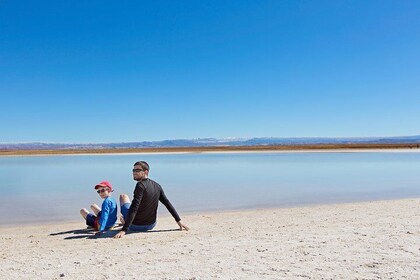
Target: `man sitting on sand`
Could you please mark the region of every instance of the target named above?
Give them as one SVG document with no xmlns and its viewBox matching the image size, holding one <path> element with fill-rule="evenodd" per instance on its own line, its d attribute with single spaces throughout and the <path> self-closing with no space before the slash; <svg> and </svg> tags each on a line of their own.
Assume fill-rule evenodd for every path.
<svg viewBox="0 0 420 280">
<path fill-rule="evenodd" d="M 128 229 L 135 231 L 145 231 L 153 229 L 156 224 L 158 203 L 159 201 L 163 203 L 174 218 L 181 230 L 190 230 L 187 226 L 182 223 L 180 218 L 175 209 L 167 198 L 161 186 L 156 182 L 148 178 L 149 166 L 145 161 L 139 161 L 134 164 L 133 174 L 133 178 L 137 183 L 134 192 L 134 197 L 131 204 L 127 194 L 122 194 L 120 197 L 121 212 L 124 220 L 124 225 L 121 231 L 116 234 L 114 238 L 120 238 L 124 236 Z"/>
</svg>

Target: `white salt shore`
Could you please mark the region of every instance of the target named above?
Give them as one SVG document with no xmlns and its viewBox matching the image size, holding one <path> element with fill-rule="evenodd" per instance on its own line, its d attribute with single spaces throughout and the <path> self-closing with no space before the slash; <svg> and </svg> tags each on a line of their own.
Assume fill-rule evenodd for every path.
<svg viewBox="0 0 420 280">
<path fill-rule="evenodd" d="M 0 228 L 0 279 L 285 279 L 420 279 L 420 198 L 410 199 L 288 208 L 258 210 L 183 216 L 183 221 L 192 228 L 189 232 L 174 230 L 178 227 L 171 217 L 160 218 L 155 231 L 144 233 L 131 233 L 120 239 L 109 238 L 118 231 L 113 231 L 101 238 L 93 238 L 93 233 L 85 228 L 83 222 L 52 225 Z"/>
</svg>

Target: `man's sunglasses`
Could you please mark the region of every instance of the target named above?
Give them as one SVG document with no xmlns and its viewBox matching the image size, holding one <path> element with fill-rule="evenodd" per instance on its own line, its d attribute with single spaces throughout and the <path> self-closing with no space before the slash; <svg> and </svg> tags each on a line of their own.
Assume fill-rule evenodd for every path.
<svg viewBox="0 0 420 280">
<path fill-rule="evenodd" d="M 133 169 L 132 172 L 135 173 L 141 172 L 145 170 L 141 169 Z"/>
</svg>

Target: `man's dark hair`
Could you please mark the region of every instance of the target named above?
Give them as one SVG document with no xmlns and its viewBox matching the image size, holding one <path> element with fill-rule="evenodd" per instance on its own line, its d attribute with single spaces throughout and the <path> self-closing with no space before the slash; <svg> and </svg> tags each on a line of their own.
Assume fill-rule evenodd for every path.
<svg viewBox="0 0 420 280">
<path fill-rule="evenodd" d="M 147 170 L 149 171 L 150 169 L 149 164 L 147 162 L 143 161 L 137 161 L 134 165 L 134 166 L 139 165 L 141 166 L 143 170 Z"/>
</svg>

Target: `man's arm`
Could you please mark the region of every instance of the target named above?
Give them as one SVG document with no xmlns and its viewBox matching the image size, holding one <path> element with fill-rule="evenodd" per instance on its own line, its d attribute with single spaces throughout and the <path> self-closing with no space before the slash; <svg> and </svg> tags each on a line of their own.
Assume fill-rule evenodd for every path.
<svg viewBox="0 0 420 280">
<path fill-rule="evenodd" d="M 175 209 L 166 196 L 163 190 L 163 188 L 160 193 L 159 201 L 163 204 L 165 205 L 165 206 L 171 214 L 176 221 L 177 222 L 181 220 L 178 214 Z"/>
<path fill-rule="evenodd" d="M 136 215 L 142 199 L 144 190 L 142 184 L 138 183 L 136 186 L 134 193 L 134 197 L 130 207 L 129 212 L 127 216 L 127 220 L 125 220 L 124 227 L 123 225 L 122 231 L 127 231 L 129 227 L 132 223 Z"/>
<path fill-rule="evenodd" d="M 129 212 L 125 221 L 124 225 L 120 232 L 119 232 L 113 237 L 115 238 L 119 238 L 123 237 L 126 233 L 129 227 L 132 223 L 136 215 L 142 199 L 143 197 L 144 187 L 141 183 L 137 183 L 134 193 L 134 197 L 130 207 Z"/>
<path fill-rule="evenodd" d="M 166 196 L 162 188 L 161 191 L 159 199 L 160 202 L 165 205 L 165 206 L 171 214 L 179 226 L 181 231 L 182 230 L 184 229 L 188 231 L 189 229 L 186 225 L 181 222 L 181 219 L 175 209 Z"/>
</svg>

